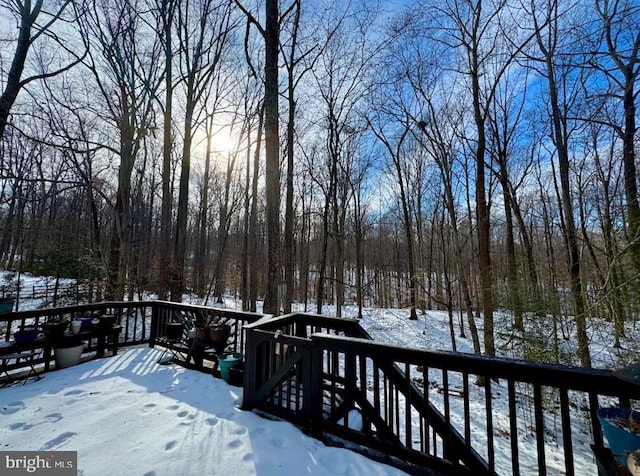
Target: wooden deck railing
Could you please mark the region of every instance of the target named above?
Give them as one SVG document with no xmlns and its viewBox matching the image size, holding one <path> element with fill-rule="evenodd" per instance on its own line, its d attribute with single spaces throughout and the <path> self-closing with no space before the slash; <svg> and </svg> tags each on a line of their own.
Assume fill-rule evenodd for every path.
<svg viewBox="0 0 640 476">
<path fill-rule="evenodd" d="M 19 325 L 36 325 L 56 319 L 93 315 L 115 314 L 122 329 L 119 338 L 120 346 L 143 344 L 154 345 L 155 340 L 164 336 L 166 322 L 174 312 L 189 313 L 198 320 L 222 319 L 233 326 L 231 348 L 245 354 L 244 407 L 259 409 L 293 422 L 315 436 L 365 452 L 368 456 L 419 474 L 567 474 L 596 474 L 598 470 L 594 454 L 602 454 L 604 443 L 596 412 L 599 407 L 615 405 L 632 406 L 640 402 L 640 388 L 617 378 L 608 371 L 536 363 L 447 352 L 417 350 L 373 342 L 357 321 L 302 314 L 263 319 L 261 315 L 199 306 L 159 301 L 143 302 L 109 302 L 6 314 L 0 316 L 0 344 L 8 342 Z"/>
<path fill-rule="evenodd" d="M 615 377 L 608 371 L 536 363 L 447 352 L 433 352 L 381 344 L 371 341 L 355 321 L 305 315 L 290 315 L 247 326 L 244 403 L 247 408 L 258 408 L 295 422 L 312 433 L 371 449 L 369 455 L 404 467 L 403 462 L 413 463 L 418 473 L 429 467 L 437 474 L 597 474 L 598 468 L 591 447 L 598 453 L 604 446 L 600 425 L 595 413 L 599 407 L 615 404 L 626 406 L 640 398 L 640 389 Z"/>
<path fill-rule="evenodd" d="M 229 348 L 236 352 L 244 352 L 245 342 L 243 326 L 261 319 L 261 314 L 250 313 L 209 307 L 163 301 L 133 301 L 129 302 L 106 302 L 17 312 L 0 315 L 0 346 L 11 343 L 13 334 L 22 326 L 39 326 L 45 323 L 63 319 L 72 320 L 79 317 L 117 315 L 116 323 L 122 327 L 119 337 L 119 347 L 146 344 L 153 346 L 157 338 L 164 336 L 166 322 L 173 312 L 190 313 L 205 321 L 211 318 L 220 318 L 232 326 L 232 337 Z M 26 367 L 25 362 L 16 362 L 17 364 L 9 367 L 12 371 L 20 371 L 20 366 Z M 95 350 L 89 342 L 83 355 L 87 356 Z M 35 365 L 44 364 L 44 355 L 34 360 Z"/>
</svg>

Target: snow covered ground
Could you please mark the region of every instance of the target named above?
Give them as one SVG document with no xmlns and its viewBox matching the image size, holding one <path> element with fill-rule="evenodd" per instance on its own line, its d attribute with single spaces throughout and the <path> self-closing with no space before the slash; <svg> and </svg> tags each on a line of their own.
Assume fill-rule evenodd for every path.
<svg viewBox="0 0 640 476">
<path fill-rule="evenodd" d="M 352 453 L 324 447 L 321 443 L 308 438 L 287 423 L 264 420 L 254 414 L 240 411 L 241 390 L 209 376 L 173 366 L 157 366 L 155 352 L 145 348 L 130 350 L 117 358 L 90 362 L 74 368 L 47 374 L 42 381 L 8 389 L 0 389 L 0 446 L 4 449 L 56 449 L 77 450 L 82 474 L 113 474 L 108 470 L 115 459 L 122 469 L 118 474 L 292 474 L 397 474 L 396 470 L 372 462 Z M 360 324 L 379 342 L 432 350 L 451 350 L 448 317 L 443 311 L 429 311 L 410 322 L 408 310 L 367 309 Z M 496 465 L 500 474 L 510 474 L 510 438 L 518 437 L 521 469 L 535 475 L 537 468 L 536 437 L 533 431 L 533 410 L 525 404 L 519 408 L 518 435 L 510 435 L 506 383 L 497 382 L 492 385 L 492 398 Z M 611 324 L 600 320 L 593 320 L 588 323 L 594 367 L 615 368 L 623 366 L 637 355 L 638 332 L 634 323 L 629 323 L 622 349 L 613 349 Z M 572 420 L 576 475 L 596 474 L 595 464 L 589 445 L 592 440 L 588 424 L 578 418 Z M 564 464 L 559 414 L 548 411 L 545 416 L 548 474 L 563 474 Z M 523 357 L 523 347 L 501 330 L 508 329 L 508 315 L 496 313 L 497 346 L 501 355 L 519 358 Z M 487 443 L 483 415 L 484 389 L 471 385 L 471 402 L 478 402 L 477 414 L 472 410 L 474 448 Z M 561 339 L 558 345 L 564 356 L 575 356 L 575 339 Z M 472 352 L 471 338 L 459 338 L 456 329 L 456 349 L 461 352 Z M 543 320 L 537 323 L 544 340 L 553 338 L 552 326 Z M 463 408 L 452 400 L 452 421 L 463 421 Z M 428 378 L 437 384 L 442 377 L 432 369 Z M 21 310 L 39 306 L 36 302 L 22 301 Z M 357 309 L 345 307 L 344 317 L 354 316 Z M 565 330 L 570 335 L 573 325 L 567 320 Z M 226 305 L 233 308 L 240 304 L 228 299 Z M 439 406 L 436 387 L 434 403 Z M 327 307 L 327 314 L 332 315 L 332 307 Z M 40 279 L 23 276 L 22 280 Z M 449 384 L 456 389 L 456 381 Z"/>
</svg>

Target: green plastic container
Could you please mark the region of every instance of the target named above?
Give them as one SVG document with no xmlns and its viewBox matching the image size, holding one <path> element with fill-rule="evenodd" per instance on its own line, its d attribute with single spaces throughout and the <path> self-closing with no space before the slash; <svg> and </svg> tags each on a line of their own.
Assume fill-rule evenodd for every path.
<svg viewBox="0 0 640 476">
<path fill-rule="evenodd" d="M 0 298 L 0 314 L 2 314 L 11 313 L 14 305 L 14 299 L 10 298 Z"/>
<path fill-rule="evenodd" d="M 222 377 L 226 382 L 230 383 L 231 379 L 229 372 L 230 368 L 240 365 L 243 361 L 243 354 L 238 352 L 232 352 L 228 353 L 223 353 L 218 356 L 218 360 Z"/>
</svg>

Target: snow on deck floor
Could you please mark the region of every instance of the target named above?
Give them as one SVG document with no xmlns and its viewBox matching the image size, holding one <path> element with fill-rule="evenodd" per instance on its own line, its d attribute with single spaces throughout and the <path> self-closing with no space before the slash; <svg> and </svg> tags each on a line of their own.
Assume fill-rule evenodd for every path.
<svg viewBox="0 0 640 476">
<path fill-rule="evenodd" d="M 363 475 L 382 475 L 405 474 L 397 469 L 377 463 L 349 450 L 328 447 L 304 434 L 289 423 L 264 419 L 253 413 L 238 409 L 243 391 L 211 376 L 174 365 L 161 366 L 156 363 L 161 351 L 140 347 L 123 351 L 119 356 L 92 361 L 70 368 L 45 374 L 41 380 L 0 390 L 0 449 L 5 450 L 57 450 L 78 451 L 79 475 L 143 475 L 148 476 L 201 474 L 206 475 Z"/>
</svg>

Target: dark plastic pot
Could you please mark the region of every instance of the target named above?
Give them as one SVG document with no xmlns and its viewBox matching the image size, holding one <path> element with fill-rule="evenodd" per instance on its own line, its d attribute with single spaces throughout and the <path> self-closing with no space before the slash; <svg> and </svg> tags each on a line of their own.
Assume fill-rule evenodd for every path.
<svg viewBox="0 0 640 476">
<path fill-rule="evenodd" d="M 90 317 L 79 317 L 74 320 L 81 322 L 81 326 L 80 331 L 87 331 L 91 330 L 92 323 L 91 325 L 92 318 Z"/>
<path fill-rule="evenodd" d="M 42 324 L 42 328 L 43 332 L 47 338 L 51 340 L 55 340 L 59 339 L 63 336 L 66 329 L 68 325 L 68 321 L 64 321 L 62 322 L 47 322 Z"/>
<path fill-rule="evenodd" d="M 108 315 L 106 316 L 102 316 L 99 318 L 99 322 L 98 327 L 102 330 L 106 331 L 112 328 L 116 324 L 117 316 L 115 315 Z"/>
<path fill-rule="evenodd" d="M 38 335 L 38 331 L 36 327 L 26 326 L 20 329 L 14 333 L 14 338 L 17 343 L 25 343 L 32 342 L 36 340 Z"/>
<path fill-rule="evenodd" d="M 242 387 L 244 384 L 244 362 L 240 362 L 240 363 L 228 369 L 229 377 L 229 383 L 235 386 Z"/>
<path fill-rule="evenodd" d="M 170 340 L 177 340 L 181 338 L 183 333 L 183 323 L 170 322 L 166 324 L 166 338 Z"/>
</svg>

